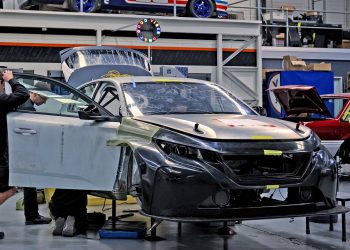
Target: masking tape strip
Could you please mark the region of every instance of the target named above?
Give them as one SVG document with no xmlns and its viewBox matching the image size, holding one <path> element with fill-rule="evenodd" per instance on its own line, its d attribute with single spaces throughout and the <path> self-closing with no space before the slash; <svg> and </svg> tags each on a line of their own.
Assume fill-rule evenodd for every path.
<svg viewBox="0 0 350 250">
<path fill-rule="evenodd" d="M 281 186 L 277 185 L 266 185 L 266 189 L 268 190 L 273 189 L 277 189 Z"/>
<path fill-rule="evenodd" d="M 264 150 L 264 155 L 269 155 L 278 156 L 282 155 L 283 152 L 278 150 Z"/>
<path fill-rule="evenodd" d="M 252 136 L 251 139 L 256 140 L 264 140 L 273 139 L 273 137 L 271 136 L 265 136 L 255 135 L 257 136 Z"/>
</svg>

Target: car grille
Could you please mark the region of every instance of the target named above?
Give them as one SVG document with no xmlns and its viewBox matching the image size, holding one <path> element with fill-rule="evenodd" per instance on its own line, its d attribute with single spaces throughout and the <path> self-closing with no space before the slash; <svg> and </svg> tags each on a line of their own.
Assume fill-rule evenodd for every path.
<svg viewBox="0 0 350 250">
<path fill-rule="evenodd" d="M 295 183 L 300 181 L 304 175 L 310 163 L 311 158 L 311 154 L 307 152 L 303 153 L 297 152 L 299 153 L 286 153 L 279 156 L 269 155 L 221 155 L 222 160 L 221 164 L 216 164 L 217 169 L 218 168 L 231 178 L 237 183 L 243 185 L 259 185 L 280 184 Z"/>
</svg>

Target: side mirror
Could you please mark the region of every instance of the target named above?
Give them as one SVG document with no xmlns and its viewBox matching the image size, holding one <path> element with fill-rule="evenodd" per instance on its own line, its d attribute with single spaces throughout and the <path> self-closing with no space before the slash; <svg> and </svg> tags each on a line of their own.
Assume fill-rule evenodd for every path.
<svg viewBox="0 0 350 250">
<path fill-rule="evenodd" d="M 267 116 L 267 114 L 266 109 L 260 106 L 254 106 L 252 107 L 259 115 L 263 116 Z"/>
<path fill-rule="evenodd" d="M 105 116 L 101 115 L 97 107 L 93 105 L 90 105 L 83 110 L 79 110 L 78 113 L 80 119 L 85 120 L 106 121 L 120 121 L 120 118 L 116 117 Z"/>
<path fill-rule="evenodd" d="M 100 121 L 104 121 L 108 120 L 108 118 L 107 116 L 103 116 L 98 113 L 92 113 L 88 111 L 83 110 L 79 110 L 81 111 L 78 111 L 79 118 L 83 120 L 91 120 Z"/>
</svg>

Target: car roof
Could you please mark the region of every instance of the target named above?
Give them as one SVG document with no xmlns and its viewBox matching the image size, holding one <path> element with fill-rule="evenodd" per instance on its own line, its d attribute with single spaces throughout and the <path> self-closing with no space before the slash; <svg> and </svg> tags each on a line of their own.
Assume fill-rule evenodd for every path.
<svg viewBox="0 0 350 250">
<path fill-rule="evenodd" d="M 215 84 L 212 82 L 202 80 L 187 78 L 172 77 L 152 76 L 130 76 L 126 77 L 120 77 L 104 78 L 102 79 L 111 80 L 117 84 L 120 84 L 134 82 L 147 82 L 156 81 L 154 82 L 161 81 L 167 81 L 176 83 L 176 82 L 180 83 L 187 82 L 200 83 Z"/>
</svg>

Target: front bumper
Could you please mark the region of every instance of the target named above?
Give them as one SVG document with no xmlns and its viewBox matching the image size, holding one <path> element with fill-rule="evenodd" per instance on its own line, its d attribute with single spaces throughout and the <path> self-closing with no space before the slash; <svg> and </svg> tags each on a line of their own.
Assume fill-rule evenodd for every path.
<svg viewBox="0 0 350 250">
<path fill-rule="evenodd" d="M 318 168 L 310 166 L 306 176 L 295 182 L 286 182 L 276 186 L 275 179 L 272 185 L 241 185 L 213 167 L 200 162 L 187 159 L 180 156 L 163 157 L 154 158 L 154 147 L 151 153 L 144 149 L 138 150 L 138 162 L 143 162 L 142 180 L 143 195 L 142 210 L 145 214 L 169 218 L 201 218 L 224 219 L 240 217 L 246 218 L 273 217 L 288 217 L 292 214 L 316 213 L 320 211 L 330 209 L 336 205 L 337 174 L 333 171 L 324 171 Z M 288 194 L 284 201 L 260 195 L 270 188 L 275 189 L 284 188 L 288 190 Z"/>
</svg>

